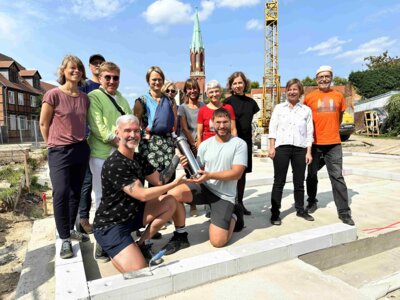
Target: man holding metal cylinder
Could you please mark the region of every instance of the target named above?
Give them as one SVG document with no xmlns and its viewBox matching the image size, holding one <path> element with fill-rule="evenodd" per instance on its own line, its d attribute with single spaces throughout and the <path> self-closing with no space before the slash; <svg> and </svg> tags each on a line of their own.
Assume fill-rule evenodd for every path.
<svg viewBox="0 0 400 300">
<path fill-rule="evenodd" d="M 189 182 L 178 186 L 168 192 L 168 195 L 172 195 L 177 201 L 182 203 L 207 204 L 211 206 L 211 223 L 209 229 L 209 233 L 210 243 L 215 247 L 222 247 L 226 245 L 231 238 L 233 232 L 242 230 L 244 225 L 243 216 L 243 211 L 239 205 L 235 204 L 237 182 L 246 168 L 247 162 L 247 146 L 245 142 L 239 138 L 231 135 L 231 118 L 229 112 L 223 108 L 218 108 L 213 114 L 212 119 L 216 133 L 214 137 L 208 139 L 202 143 L 199 148 L 197 158 L 201 167 Z M 185 218 L 186 214 L 182 205 L 177 205 L 173 218 L 176 229 L 174 235 L 165 247 L 166 255 L 174 253 L 179 250 L 188 247 L 187 232 L 184 237 L 180 237 L 179 228 L 185 227 Z"/>
</svg>

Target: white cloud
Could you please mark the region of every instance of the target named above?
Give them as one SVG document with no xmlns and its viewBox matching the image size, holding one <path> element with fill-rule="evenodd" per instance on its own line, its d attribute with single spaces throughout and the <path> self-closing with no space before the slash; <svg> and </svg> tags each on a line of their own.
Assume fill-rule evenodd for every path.
<svg viewBox="0 0 400 300">
<path fill-rule="evenodd" d="M 19 35 L 17 34 L 18 30 L 18 25 L 14 18 L 11 17 L 6 14 L 0 12 L 0 40 L 4 40 L 5 42 L 12 43 L 15 47 L 18 43 L 18 39 L 17 41 Z"/>
<path fill-rule="evenodd" d="M 192 9 L 190 5 L 182 2 L 178 0 L 157 0 L 151 4 L 143 14 L 147 22 L 151 24 L 161 24 L 168 25 L 173 24 L 186 23 L 191 21 Z"/>
<path fill-rule="evenodd" d="M 199 12 L 199 17 L 200 21 L 203 21 L 207 19 L 213 12 L 215 8 L 215 2 L 206 0 L 208 1 L 202 1 L 201 4 L 201 9 Z"/>
<path fill-rule="evenodd" d="M 261 1 L 259 0 L 217 0 L 215 1 L 217 5 L 217 6 L 222 7 L 237 8 L 245 6 L 252 6 L 256 5 Z"/>
<path fill-rule="evenodd" d="M 327 55 L 336 54 L 342 51 L 342 45 L 350 42 L 352 40 L 341 40 L 340 40 L 337 36 L 329 38 L 329 39 L 314 46 L 309 47 L 304 51 L 300 53 L 303 54 L 311 52 L 316 52 L 318 56 L 322 56 Z"/>
<path fill-rule="evenodd" d="M 75 14 L 80 16 L 85 19 L 92 20 L 109 17 L 114 15 L 121 11 L 129 4 L 133 2 L 132 0 L 72 0 L 72 12 Z"/>
<path fill-rule="evenodd" d="M 146 11 L 142 15 L 149 24 L 155 25 L 154 31 L 159 32 L 166 32 L 171 24 L 172 25 L 189 23 L 193 22 L 194 12 L 190 4 L 186 4 L 179 0 L 157 0 L 147 7 Z M 212 14 L 215 8 L 215 2 L 208 0 L 202 0 L 201 3 L 201 8 L 198 12 L 200 20 L 204 21 Z"/>
<path fill-rule="evenodd" d="M 246 24 L 246 29 L 249 30 L 262 30 L 263 28 L 263 24 L 260 20 L 256 19 L 253 19 L 249 20 Z"/>
<path fill-rule="evenodd" d="M 353 50 L 346 51 L 336 56 L 335 58 L 351 58 L 353 63 L 358 63 L 363 62 L 364 58 L 369 56 L 376 55 L 380 54 L 387 50 L 390 46 L 394 45 L 397 41 L 396 39 L 392 39 L 386 36 L 383 36 L 369 41 L 361 45 L 357 48 Z"/>
</svg>

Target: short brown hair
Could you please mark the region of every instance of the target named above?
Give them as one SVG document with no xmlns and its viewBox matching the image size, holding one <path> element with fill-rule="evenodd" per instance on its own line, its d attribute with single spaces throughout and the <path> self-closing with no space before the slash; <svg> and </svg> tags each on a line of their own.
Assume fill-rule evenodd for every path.
<svg viewBox="0 0 400 300">
<path fill-rule="evenodd" d="M 226 88 L 233 96 L 234 93 L 232 89 L 232 85 L 234 80 L 239 77 L 240 77 L 243 79 L 244 83 L 244 93 L 246 92 L 250 84 L 249 85 L 249 81 L 243 72 L 239 71 L 235 72 L 229 76 Z"/>
<path fill-rule="evenodd" d="M 165 76 L 163 72 L 160 67 L 156 66 L 151 66 L 148 70 L 146 74 L 146 82 L 149 83 L 150 75 L 153 71 L 159 74 L 161 77 L 163 81 L 163 84 L 165 80 Z"/>
<path fill-rule="evenodd" d="M 57 82 L 63 85 L 66 83 L 66 79 L 64 73 L 65 70 L 69 62 L 71 62 L 76 63 L 79 71 L 82 72 L 82 76 L 80 82 L 77 84 L 80 86 L 84 84 L 87 77 L 86 76 L 85 68 L 81 60 L 76 56 L 68 54 L 63 58 L 62 62 L 57 71 L 57 73 L 58 77 Z"/>
<path fill-rule="evenodd" d="M 296 78 L 289 80 L 286 85 L 286 92 L 290 87 L 291 86 L 295 84 L 298 86 L 300 93 L 300 98 L 304 93 L 304 88 L 300 80 Z"/>
<path fill-rule="evenodd" d="M 221 107 L 217 109 L 213 112 L 212 116 L 212 120 L 213 120 L 217 117 L 226 117 L 230 120 L 231 120 L 231 116 L 229 111 L 224 108 Z"/>
</svg>

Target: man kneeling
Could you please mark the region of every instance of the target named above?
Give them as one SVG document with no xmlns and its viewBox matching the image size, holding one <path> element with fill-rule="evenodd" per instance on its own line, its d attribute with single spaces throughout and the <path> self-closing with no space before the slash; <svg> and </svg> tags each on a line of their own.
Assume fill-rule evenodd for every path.
<svg viewBox="0 0 400 300">
<path fill-rule="evenodd" d="M 150 238 L 170 219 L 176 208 L 176 201 L 172 196 L 164 195 L 167 191 L 186 181 L 183 176 L 170 183 L 161 186 L 170 179 L 171 170 L 167 169 L 161 174 L 157 172 L 143 156 L 134 152 L 140 141 L 140 129 L 138 119 L 132 115 L 125 115 L 117 118 L 115 134 L 119 140 L 118 149 L 106 159 L 102 169 L 102 182 L 103 196 L 99 207 L 96 212 L 94 223 L 94 236 L 103 249 L 111 258 L 113 265 L 121 272 L 128 272 L 144 268 L 153 255 L 151 251 Z M 132 239 L 131 232 L 148 225 L 137 243 Z M 142 187 L 145 179 L 150 183 L 157 186 L 149 188 Z M 179 162 L 178 158 L 174 157 L 171 168 L 176 168 Z"/>
<path fill-rule="evenodd" d="M 191 179 L 189 183 L 180 185 L 168 192 L 168 195 L 172 195 L 178 202 L 176 211 L 173 218 L 176 229 L 172 238 L 164 248 L 167 255 L 189 246 L 187 239 L 187 234 L 180 233 L 180 229 L 185 226 L 185 210 L 182 203 L 207 204 L 211 206 L 211 223 L 209 229 L 209 235 L 210 243 L 215 247 L 222 247 L 226 245 L 231 238 L 233 231 L 239 231 L 244 227 L 243 215 L 243 211 L 239 205 L 235 205 L 237 180 L 240 179 L 247 165 L 247 144 L 241 139 L 231 135 L 231 120 L 229 112 L 223 108 L 219 108 L 213 113 L 212 120 L 216 135 L 201 143 L 198 152 L 198 160 L 200 164 L 204 169 L 198 172 L 202 175 L 197 179 Z"/>
</svg>

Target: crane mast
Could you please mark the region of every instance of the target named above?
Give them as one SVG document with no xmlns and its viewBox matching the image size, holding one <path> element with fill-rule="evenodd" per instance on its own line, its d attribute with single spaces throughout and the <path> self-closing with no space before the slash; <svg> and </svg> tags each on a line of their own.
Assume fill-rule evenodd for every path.
<svg viewBox="0 0 400 300">
<path fill-rule="evenodd" d="M 264 65 L 263 87 L 262 102 L 262 114 L 258 121 L 258 127 L 262 129 L 263 133 L 268 133 L 269 124 L 274 106 L 280 102 L 280 78 L 278 70 L 278 0 L 267 0 L 265 6 L 265 42 Z"/>
</svg>

